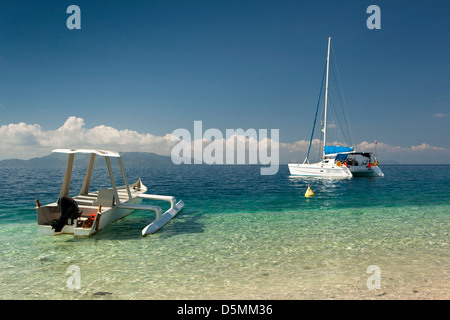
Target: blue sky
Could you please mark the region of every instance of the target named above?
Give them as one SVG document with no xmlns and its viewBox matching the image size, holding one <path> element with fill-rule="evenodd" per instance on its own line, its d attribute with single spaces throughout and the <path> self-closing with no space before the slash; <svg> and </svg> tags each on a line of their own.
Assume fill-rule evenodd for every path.
<svg viewBox="0 0 450 320">
<path fill-rule="evenodd" d="M 450 146 L 450 41 L 449 2 L 443 1 L 160 1 L 19 1 L 0 2 L 0 125 L 5 133 L 9 124 L 38 125 L 42 132 L 52 132 L 62 126 L 71 115 L 83 121 L 83 129 L 95 128 L 102 125 L 121 130 L 133 130 L 144 135 L 163 136 L 178 128 L 192 130 L 194 120 L 203 120 L 203 128 L 263 128 L 280 130 L 280 142 L 291 143 L 309 138 L 322 76 L 328 36 L 331 35 L 341 77 L 355 143 L 379 141 L 398 150 L 423 151 L 419 162 L 448 163 Z M 66 28 L 67 6 L 77 4 L 81 10 L 81 30 L 70 30 Z M 381 10 L 381 30 L 369 30 L 366 26 L 367 6 L 377 4 Z M 24 144 L 22 149 L 17 148 L 17 157 L 25 158 L 39 154 L 23 151 L 37 139 L 33 136 L 15 144 Z M 13 146 L 9 146 L 0 159 L 14 156 Z M 391 154 L 390 159 L 409 162 L 399 154 Z M 410 149 L 421 145 L 425 148 Z"/>
</svg>

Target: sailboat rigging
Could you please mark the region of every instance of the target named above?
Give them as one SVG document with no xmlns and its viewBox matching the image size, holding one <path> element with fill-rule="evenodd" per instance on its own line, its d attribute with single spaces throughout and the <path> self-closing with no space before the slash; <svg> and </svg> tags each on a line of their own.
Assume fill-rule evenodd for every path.
<svg viewBox="0 0 450 320">
<path fill-rule="evenodd" d="M 300 176 L 314 176 L 344 178 L 350 178 L 356 176 L 376 176 L 380 177 L 384 176 L 375 157 L 372 157 L 372 153 L 368 152 L 356 152 L 353 147 L 333 144 L 329 144 L 328 130 L 331 126 L 331 122 L 328 118 L 329 114 L 329 85 L 331 36 L 329 37 L 328 44 L 326 66 L 321 87 L 322 88 L 325 79 L 324 110 L 322 123 L 321 160 L 310 164 L 311 148 L 313 144 L 313 138 L 318 118 L 318 114 L 321 99 L 322 89 L 319 95 L 319 100 L 316 109 L 315 117 L 309 145 L 307 155 L 303 163 L 292 163 L 288 164 L 289 170 L 291 175 Z M 349 126 L 345 108 L 344 114 L 347 126 Z M 346 135 L 351 137 L 351 133 Z"/>
</svg>

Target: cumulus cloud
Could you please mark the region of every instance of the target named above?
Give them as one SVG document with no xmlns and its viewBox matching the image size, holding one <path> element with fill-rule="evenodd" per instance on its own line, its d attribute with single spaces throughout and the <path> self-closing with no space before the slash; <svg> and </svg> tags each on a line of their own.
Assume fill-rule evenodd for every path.
<svg viewBox="0 0 450 320">
<path fill-rule="evenodd" d="M 55 148 L 84 148 L 107 149 L 125 152 L 131 151 L 150 152 L 170 156 L 174 146 L 182 147 L 177 137 L 171 133 L 159 136 L 127 129 L 120 130 L 106 125 L 100 125 L 90 128 L 86 127 L 84 119 L 72 116 L 65 121 L 63 125 L 55 130 L 45 130 L 38 124 L 27 124 L 23 122 L 0 126 L 0 159 L 18 158 L 25 159 L 47 155 Z M 392 145 L 378 141 L 377 148 L 377 153 L 386 159 L 398 160 L 403 163 L 411 163 L 412 159 L 420 159 L 424 162 L 429 162 L 432 155 L 436 160 L 449 159 L 450 150 L 423 142 L 423 143 L 407 147 Z M 228 137 L 215 137 L 217 146 L 221 144 L 225 147 L 236 139 L 236 143 L 243 140 L 248 157 L 258 149 L 271 147 L 272 140 L 268 137 L 244 137 L 246 134 L 239 134 Z M 300 140 L 290 143 L 280 142 L 277 146 L 279 153 L 279 163 L 286 163 L 292 160 L 303 161 L 309 146 L 309 140 Z M 359 151 L 374 152 L 376 143 L 364 141 L 354 147 Z M 204 136 L 200 145 L 206 149 L 213 141 L 209 138 Z M 313 139 L 313 146 L 317 151 L 320 144 L 319 139 Z M 192 156 L 195 157 L 194 152 L 196 145 L 194 139 L 188 142 L 192 145 Z M 213 144 L 206 151 L 212 154 Z M 339 144 L 337 141 L 332 144 Z"/>
<path fill-rule="evenodd" d="M 83 119 L 71 115 L 62 126 L 55 130 L 43 130 L 40 125 L 22 123 L 4 125 L 0 127 L 0 159 L 13 158 L 19 158 L 26 159 L 34 157 L 46 155 L 54 148 L 89 148 L 110 149 L 124 151 L 134 151 L 151 152 L 162 154 L 169 155 L 171 149 L 174 144 L 171 140 L 171 135 L 157 136 L 147 133 L 141 133 L 131 130 L 119 130 L 110 126 L 102 125 L 91 128 L 87 128 Z"/>
<path fill-rule="evenodd" d="M 422 143 L 422 144 L 416 146 L 412 146 L 410 147 L 411 151 L 447 151 L 447 149 L 439 147 L 433 146 L 430 145 L 426 143 Z"/>
<path fill-rule="evenodd" d="M 395 146 L 379 142 L 378 141 L 377 146 L 377 150 L 387 153 L 398 152 L 406 152 L 429 151 L 449 151 L 448 149 L 440 147 L 433 146 L 427 143 L 423 143 L 419 145 L 407 147 Z M 357 145 L 356 149 L 363 151 L 375 151 L 375 142 L 371 143 L 364 141 Z"/>
<path fill-rule="evenodd" d="M 385 143 L 379 141 L 375 147 L 375 142 L 370 142 L 364 141 L 354 146 L 355 150 L 365 152 L 374 152 L 376 149 L 378 157 L 388 160 L 394 160 L 403 163 L 446 163 L 445 159 L 450 155 L 450 150 L 445 148 L 431 145 L 427 143 L 423 143 L 407 147 L 392 145 Z M 303 161 L 306 155 L 310 141 L 301 140 L 291 143 L 280 143 L 280 162 L 293 161 Z M 313 140 L 313 146 L 317 152 L 320 141 L 318 140 Z M 333 142 L 332 145 L 339 145 L 339 142 Z"/>
<path fill-rule="evenodd" d="M 309 147 L 309 140 L 299 140 L 292 143 L 280 143 L 280 148 L 284 150 L 285 152 L 292 153 L 298 152 L 300 151 L 307 152 L 307 151 Z M 318 147 L 320 144 L 320 140 L 318 139 L 313 139 L 312 143 L 314 147 Z"/>
</svg>

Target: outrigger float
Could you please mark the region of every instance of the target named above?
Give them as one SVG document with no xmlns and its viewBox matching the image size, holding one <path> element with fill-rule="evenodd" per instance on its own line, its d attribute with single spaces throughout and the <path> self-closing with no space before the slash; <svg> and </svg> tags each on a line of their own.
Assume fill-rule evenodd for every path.
<svg viewBox="0 0 450 320">
<path fill-rule="evenodd" d="M 142 230 L 142 237 L 156 232 L 184 208 L 184 203 L 181 199 L 177 203 L 175 197 L 150 194 L 145 194 L 147 188 L 140 179 L 131 185 L 128 184 L 122 162 L 119 153 L 112 151 L 85 149 L 56 149 L 51 152 L 69 154 L 64 178 L 57 202 L 43 205 L 36 198 L 37 221 L 40 234 L 48 235 L 69 234 L 76 236 L 86 237 L 94 234 L 113 222 L 125 217 L 136 210 L 153 211 L 156 215 L 156 219 Z M 68 197 L 75 153 L 91 154 L 89 163 L 79 195 L 72 198 Z M 93 192 L 89 192 L 94 163 L 96 155 L 105 158 L 111 182 L 112 188 L 102 189 Z M 113 173 L 110 158 L 117 158 L 125 185 L 117 187 Z M 61 204 L 63 198 L 71 200 L 76 207 L 77 217 L 64 217 L 64 210 Z M 167 201 L 171 207 L 163 213 L 160 206 L 142 204 L 144 199 Z M 63 225 L 55 228 L 57 222 L 63 220 Z"/>
</svg>

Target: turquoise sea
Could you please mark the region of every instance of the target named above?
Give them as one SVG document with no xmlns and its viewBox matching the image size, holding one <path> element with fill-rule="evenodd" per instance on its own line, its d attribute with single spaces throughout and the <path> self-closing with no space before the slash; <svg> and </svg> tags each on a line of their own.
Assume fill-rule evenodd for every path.
<svg viewBox="0 0 450 320">
<path fill-rule="evenodd" d="M 140 177 L 151 193 L 175 196 L 185 202 L 185 209 L 173 220 L 156 234 L 143 238 L 140 232 L 153 218 L 150 213 L 137 211 L 89 238 L 75 238 L 69 235 L 42 236 L 38 233 L 34 207 L 36 197 L 44 204 L 57 199 L 65 168 L 0 168 L 0 299 L 327 299 L 450 299 L 450 293 L 450 165 L 381 165 L 385 178 L 360 178 L 338 180 L 290 177 L 287 166 L 281 166 L 277 176 L 261 176 L 259 166 L 229 166 L 183 165 L 146 168 L 126 168 L 129 183 Z M 73 181 L 73 196 L 82 184 L 83 173 L 75 167 Z M 74 265 L 79 271 L 79 288 L 67 285 Z M 367 272 L 369 265 L 378 267 L 379 288 L 368 285 L 375 273 Z M 303 196 L 309 183 L 316 195 L 310 199 Z M 98 185 L 107 184 L 108 174 L 95 178 Z"/>
</svg>

